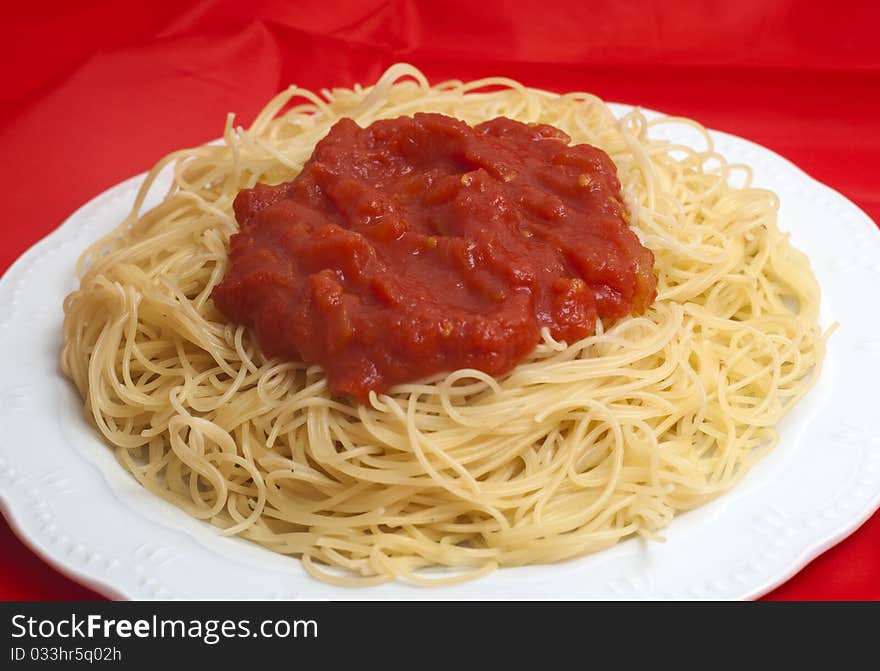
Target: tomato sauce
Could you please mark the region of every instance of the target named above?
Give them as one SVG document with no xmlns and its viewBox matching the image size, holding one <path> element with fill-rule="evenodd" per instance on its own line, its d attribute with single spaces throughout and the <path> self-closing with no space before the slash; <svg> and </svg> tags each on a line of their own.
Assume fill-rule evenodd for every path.
<svg viewBox="0 0 880 671">
<path fill-rule="evenodd" d="M 460 368 L 475 368 L 496 376 L 507 372 L 535 349 L 543 326 L 557 339 L 572 342 L 594 333 L 597 318 L 613 319 L 643 312 L 656 296 L 653 256 L 628 226 L 615 166 L 605 152 L 587 144 L 571 145 L 569 136 L 554 127 L 498 118 L 473 126 L 439 113 L 377 121 L 364 129 L 348 118 L 336 123 L 294 180 L 275 186 L 259 184 L 238 194 L 233 207 L 241 231 L 231 237 L 228 272 L 212 294 L 216 306 L 230 319 L 254 329 L 265 355 L 320 364 L 325 370 L 330 391 L 366 401 L 370 391 L 383 392 L 393 385 Z"/>
</svg>

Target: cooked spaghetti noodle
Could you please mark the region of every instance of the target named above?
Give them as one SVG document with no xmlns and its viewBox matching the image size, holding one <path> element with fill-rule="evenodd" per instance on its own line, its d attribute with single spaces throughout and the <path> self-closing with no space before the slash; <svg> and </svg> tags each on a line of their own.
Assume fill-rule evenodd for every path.
<svg viewBox="0 0 880 671">
<path fill-rule="evenodd" d="M 649 121 L 636 109 L 618 121 L 599 98 L 583 93 L 555 95 L 502 78 L 431 85 L 412 66 L 396 65 L 373 87 L 314 92 L 292 87 L 272 100 L 246 131 L 227 121 L 222 143 L 171 153 L 150 172 L 127 219 L 84 253 L 79 264 L 80 288 L 66 299 L 62 368 L 75 382 L 98 429 L 115 448 L 119 460 L 144 486 L 195 516 L 277 552 L 300 557 L 310 573 L 341 584 L 369 584 L 397 578 L 424 585 L 467 579 L 500 566 L 553 562 L 606 548 L 635 533 L 654 539 L 678 511 L 694 508 L 727 490 L 778 440 L 774 427 L 816 378 L 825 348 L 818 322 L 819 290 L 807 260 L 776 227 L 777 197 L 752 186 L 748 167 L 728 164 L 714 149 L 709 133 L 690 120 L 663 118 Z M 636 232 L 655 255 L 659 297 L 643 316 L 626 318 L 577 343 L 554 342 L 547 331 L 533 355 L 499 380 L 472 369 L 397 387 L 362 404 L 329 395 L 320 367 L 264 358 L 248 330 L 225 321 L 209 297 L 226 272 L 228 239 L 237 229 L 231 206 L 237 192 L 258 182 L 277 183 L 294 177 L 333 122 L 346 115 L 361 125 L 418 111 L 442 112 L 473 124 L 498 116 L 558 126 L 574 139 L 604 148 L 616 164 Z M 707 148 L 701 151 L 651 138 L 654 126 L 687 122 L 702 134 Z M 141 214 L 143 202 L 161 170 L 173 169 L 173 185 L 161 204 Z M 744 187 L 731 186 L 733 171 L 743 172 Z"/>
</svg>

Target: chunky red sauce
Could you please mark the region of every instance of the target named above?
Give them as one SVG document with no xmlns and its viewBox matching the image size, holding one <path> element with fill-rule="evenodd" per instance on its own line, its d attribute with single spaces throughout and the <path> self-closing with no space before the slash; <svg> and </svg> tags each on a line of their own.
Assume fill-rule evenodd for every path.
<svg viewBox="0 0 880 671">
<path fill-rule="evenodd" d="M 377 122 L 363 129 L 347 118 L 334 125 L 295 180 L 275 186 L 257 185 L 238 194 L 233 207 L 242 230 L 230 240 L 230 269 L 212 295 L 216 305 L 230 319 L 253 328 L 266 355 L 322 364 L 331 390 L 366 400 L 370 390 L 381 392 L 396 384 L 459 368 L 476 368 L 496 376 L 509 371 L 535 348 L 544 325 L 556 339 L 572 342 L 593 333 L 597 318 L 619 318 L 644 311 L 656 295 L 652 256 L 628 226 L 615 166 L 605 152 L 590 145 L 569 145 L 570 138 L 557 128 L 498 118 L 474 127 L 440 114 L 419 114 Z"/>
</svg>

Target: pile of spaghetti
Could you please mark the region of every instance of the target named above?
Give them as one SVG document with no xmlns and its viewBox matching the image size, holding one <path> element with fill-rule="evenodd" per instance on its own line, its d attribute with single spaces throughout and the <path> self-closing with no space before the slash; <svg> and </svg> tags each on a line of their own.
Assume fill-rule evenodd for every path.
<svg viewBox="0 0 880 671">
<path fill-rule="evenodd" d="M 431 85 L 411 66 L 396 65 L 373 87 L 314 92 L 292 87 L 272 100 L 247 131 L 228 120 L 222 143 L 171 153 L 150 172 L 126 221 L 84 253 L 79 265 L 80 288 L 66 299 L 62 366 L 84 398 L 88 415 L 115 449 L 119 460 L 145 487 L 197 517 L 281 553 L 300 557 L 309 572 L 336 583 L 367 584 L 398 578 L 423 585 L 467 579 L 499 567 L 556 561 L 603 549 L 633 534 L 655 539 L 677 512 L 696 507 L 732 487 L 777 440 L 774 426 L 816 379 L 825 347 L 818 316 L 819 291 L 807 260 L 776 227 L 777 197 L 751 185 L 748 167 L 728 164 L 699 125 L 682 119 L 647 119 L 638 109 L 617 120 L 601 100 L 585 93 L 551 94 L 502 78 Z M 634 230 L 655 256 L 658 297 L 645 314 L 606 325 L 581 342 L 556 342 L 547 331 L 534 353 L 501 379 L 470 369 L 397 387 L 362 404 L 330 395 L 320 367 L 263 357 L 251 332 L 224 319 L 210 297 L 227 270 L 228 241 L 237 228 L 231 205 L 238 191 L 260 182 L 273 184 L 292 179 L 336 120 L 348 116 L 361 125 L 420 111 L 437 111 L 474 124 L 499 116 L 554 125 L 573 138 L 605 149 L 616 164 Z M 704 135 L 703 151 L 651 138 L 656 124 L 687 123 Z M 173 186 L 159 205 L 142 213 L 144 199 L 162 170 L 173 171 Z M 731 186 L 737 170 L 745 186 Z"/>
</svg>

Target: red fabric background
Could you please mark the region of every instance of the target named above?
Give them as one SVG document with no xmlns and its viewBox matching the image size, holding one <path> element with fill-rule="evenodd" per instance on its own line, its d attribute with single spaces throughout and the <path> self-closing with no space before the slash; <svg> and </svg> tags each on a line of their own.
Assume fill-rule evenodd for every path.
<svg viewBox="0 0 880 671">
<path fill-rule="evenodd" d="M 5 51 L 0 67 L 0 191 L 3 213 L 0 270 L 62 222 L 74 209 L 113 184 L 145 170 L 169 150 L 210 140 L 220 134 L 228 110 L 246 125 L 269 97 L 290 82 L 314 88 L 373 81 L 390 64 L 404 59 L 422 68 L 432 80 L 503 74 L 552 90 L 589 90 L 607 99 L 694 117 L 708 126 L 750 138 L 782 154 L 862 207 L 876 221 L 880 221 L 880 196 L 875 167 L 880 164 L 880 45 L 875 32 L 880 15 L 873 2 L 849 2 L 840 13 L 819 2 L 740 0 L 734 3 L 685 1 L 621 2 L 610 0 L 563 2 L 362 0 L 353 2 L 259 0 L 123 3 L 101 0 L 81 3 L 4 3 L 0 13 L 0 39 Z M 878 513 L 851 537 L 827 552 L 768 596 L 773 599 L 880 599 L 880 517 Z M 0 520 L 0 599 L 84 599 L 97 597 L 49 568 L 17 540 L 5 523 Z"/>
</svg>

